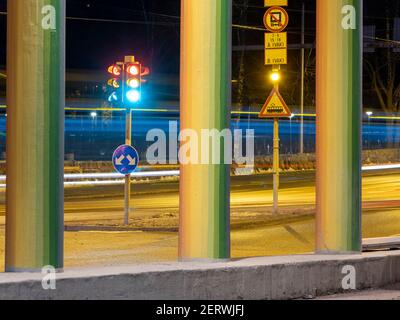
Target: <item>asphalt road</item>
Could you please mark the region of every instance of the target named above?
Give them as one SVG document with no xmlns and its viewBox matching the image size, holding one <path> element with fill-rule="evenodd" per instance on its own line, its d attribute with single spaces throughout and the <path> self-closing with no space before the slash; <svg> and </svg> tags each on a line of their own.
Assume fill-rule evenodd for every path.
<svg viewBox="0 0 400 320">
<path fill-rule="evenodd" d="M 67 188 L 65 192 L 65 219 L 67 223 L 72 222 L 98 223 L 102 221 L 118 220 L 122 218 L 123 210 L 123 185 L 118 186 L 100 186 Z M 134 185 L 132 195 L 132 218 L 170 213 L 172 214 L 178 211 L 179 201 L 178 191 L 179 185 L 177 180 L 168 179 L 160 182 L 142 182 Z M 271 213 L 272 197 L 272 176 L 267 174 L 254 176 L 236 177 L 232 179 L 231 207 L 233 215 L 244 213 L 260 213 L 267 214 Z M 364 173 L 363 186 L 363 195 L 364 209 L 383 209 L 400 208 L 400 170 L 395 171 L 381 171 Z M 293 172 L 281 175 L 280 205 L 284 212 L 291 211 L 296 212 L 314 208 L 315 201 L 314 172 Z M 5 215 L 5 193 L 3 188 L 0 192 L 0 217 Z"/>
<path fill-rule="evenodd" d="M 123 186 L 80 188 L 66 189 L 65 218 L 66 226 L 76 226 L 80 232 L 65 232 L 65 259 L 67 267 L 77 266 L 143 263 L 175 260 L 177 256 L 177 232 L 167 232 L 176 230 L 178 222 L 178 181 L 168 180 L 156 183 L 142 183 L 134 185 L 132 199 L 134 207 L 131 214 L 131 227 L 139 230 L 123 231 L 104 231 L 101 226 L 121 224 L 123 216 Z M 281 214 L 274 216 L 271 209 L 272 197 L 271 185 L 272 179 L 271 175 L 264 175 L 248 177 L 235 177 L 232 182 L 232 257 L 237 258 L 255 256 L 282 255 L 309 252 L 314 251 L 314 205 L 315 193 L 313 172 L 283 174 L 280 194 Z M 400 171 L 386 171 L 365 173 L 363 184 L 363 237 L 379 237 L 400 235 Z M 4 217 L 0 217 L 0 267 L 4 258 Z M 4 191 L 0 195 L 0 216 L 4 211 Z M 142 232 L 143 228 L 154 228 L 154 232 Z M 90 226 L 88 231 L 79 228 Z M 91 229 L 94 225 L 101 229 Z"/>
</svg>

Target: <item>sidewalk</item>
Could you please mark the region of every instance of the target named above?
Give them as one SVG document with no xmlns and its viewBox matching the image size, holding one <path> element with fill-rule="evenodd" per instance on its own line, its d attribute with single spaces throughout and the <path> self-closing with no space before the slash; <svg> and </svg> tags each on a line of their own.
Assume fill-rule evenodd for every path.
<svg viewBox="0 0 400 320">
<path fill-rule="evenodd" d="M 65 273 L 57 274 L 57 290 L 43 290 L 42 285 L 42 274 L 0 274 L 0 299 L 55 299 L 102 300 L 107 299 L 146 300 L 212 300 L 216 299 L 229 300 L 277 300 L 319 297 L 330 294 L 343 292 L 342 282 L 344 277 L 343 268 L 351 265 L 356 271 L 356 287 L 360 289 L 379 288 L 400 282 L 400 252 L 391 251 L 358 255 L 306 255 L 243 259 L 229 262 L 181 263 L 166 263 L 120 267 L 112 267 L 93 269 L 68 269 Z"/>
<path fill-rule="evenodd" d="M 359 292 L 355 292 L 347 294 L 343 294 L 328 296 L 315 299 L 318 300 L 400 300 L 400 283 L 398 284 L 389 286 L 381 289 L 375 290 L 368 290 Z"/>
</svg>

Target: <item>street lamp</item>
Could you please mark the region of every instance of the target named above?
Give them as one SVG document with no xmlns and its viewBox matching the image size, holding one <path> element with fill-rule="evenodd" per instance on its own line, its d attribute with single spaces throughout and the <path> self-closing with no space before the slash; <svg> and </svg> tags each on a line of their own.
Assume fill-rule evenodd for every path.
<svg viewBox="0 0 400 320">
<path fill-rule="evenodd" d="M 367 111 L 366 114 L 369 118 L 370 117 L 373 115 L 373 112 L 371 111 Z"/>
<path fill-rule="evenodd" d="M 277 71 L 273 71 L 270 76 L 270 80 L 271 78 L 272 82 L 276 83 L 279 82 L 280 78 L 280 73 Z"/>
<path fill-rule="evenodd" d="M 91 112 L 90 116 L 94 119 L 97 117 L 97 112 Z"/>
</svg>

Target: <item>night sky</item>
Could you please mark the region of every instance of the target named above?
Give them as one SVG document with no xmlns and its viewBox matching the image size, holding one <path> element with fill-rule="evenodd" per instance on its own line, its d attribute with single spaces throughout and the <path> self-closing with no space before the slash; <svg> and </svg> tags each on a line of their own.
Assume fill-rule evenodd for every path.
<svg viewBox="0 0 400 320">
<path fill-rule="evenodd" d="M 67 17 L 96 19 L 119 20 L 133 21 L 129 23 L 105 22 L 67 20 L 67 68 L 100 69 L 122 56 L 131 52 L 147 65 L 152 65 L 162 72 L 171 73 L 178 72 L 175 56 L 179 53 L 179 25 L 180 3 L 175 0 L 130 0 L 67 0 Z M 0 65 L 5 65 L 6 25 L 6 19 L 4 15 L 0 17 Z M 0 11 L 6 11 L 6 0 L 0 0 Z"/>
<path fill-rule="evenodd" d="M 126 54 L 133 54 L 146 64 L 150 66 L 159 73 L 179 73 L 179 31 L 180 0 L 67 0 L 67 63 L 67 69 L 102 69 L 110 63 Z M 247 0 L 234 0 L 234 23 L 255 26 L 261 26 L 264 12 L 263 0 L 248 0 L 247 17 L 240 16 Z M 290 0 L 289 11 L 291 20 L 288 30 L 290 43 L 298 43 L 300 39 L 300 16 L 301 0 Z M 382 22 L 385 12 L 378 9 L 383 2 L 396 3 L 400 1 L 379 0 L 364 0 L 366 21 L 378 24 Z M 240 31 L 233 29 L 233 43 L 263 44 L 263 33 L 258 31 Z M 307 8 L 306 42 L 311 43 L 315 42 L 315 0 L 304 0 Z M 6 15 L 0 15 L 0 66 L 5 64 L 6 38 Z M 70 18 L 80 18 L 118 20 L 126 20 L 132 23 L 103 22 L 74 20 Z M 0 0 L 0 11 L 6 11 L 6 0 Z"/>
</svg>

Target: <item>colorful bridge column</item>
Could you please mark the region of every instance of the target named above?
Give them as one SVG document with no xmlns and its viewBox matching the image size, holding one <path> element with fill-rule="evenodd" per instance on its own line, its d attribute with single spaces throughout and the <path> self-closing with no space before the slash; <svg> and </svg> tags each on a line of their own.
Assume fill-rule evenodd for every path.
<svg viewBox="0 0 400 320">
<path fill-rule="evenodd" d="M 362 0 L 317 0 L 317 7 L 317 171 L 317 251 L 331 253 L 343 253 L 360 252 L 361 248 L 361 152 L 362 108 L 362 19 L 363 15 L 362 6 Z"/>
<path fill-rule="evenodd" d="M 6 271 L 12 272 L 41 270 L 42 267 L 50 265 L 57 269 L 63 268 L 63 182 L 64 140 L 64 121 L 65 31 L 65 0 L 26 0 L 22 1 L 8 0 L 7 81 L 7 190 L 6 213 Z"/>
<path fill-rule="evenodd" d="M 199 1 L 187 0 L 182 0 L 181 61 L 181 130 L 192 129 L 201 137 L 201 129 L 213 129 L 222 130 L 230 127 L 231 47 L 231 16 L 232 4 L 231 0 L 203 0 Z M 226 259 L 230 257 L 230 228 L 229 224 L 230 214 L 230 166 L 224 164 L 224 154 L 222 150 L 220 164 L 181 164 L 180 199 L 180 225 L 179 256 L 181 260 Z"/>
</svg>

